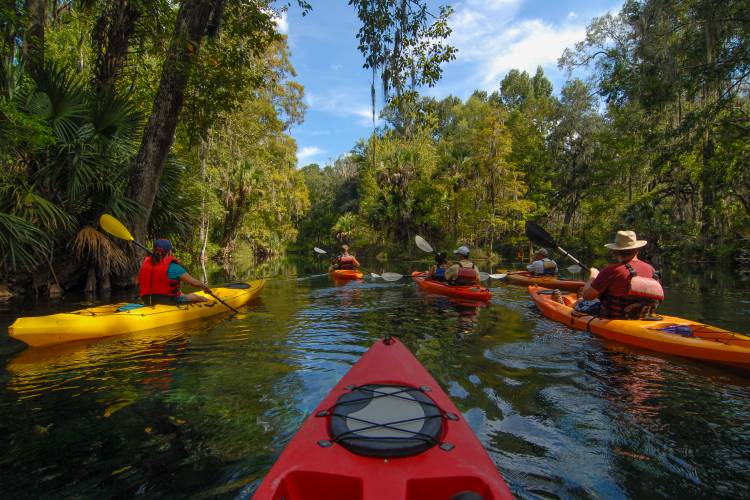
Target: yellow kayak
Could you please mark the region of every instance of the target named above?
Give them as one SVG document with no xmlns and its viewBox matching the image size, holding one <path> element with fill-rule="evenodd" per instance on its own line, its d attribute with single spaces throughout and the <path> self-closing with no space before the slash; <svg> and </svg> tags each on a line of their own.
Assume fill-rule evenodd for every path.
<svg viewBox="0 0 750 500">
<path fill-rule="evenodd" d="M 573 294 L 561 295 L 562 303 L 554 301 L 551 291 L 533 285 L 528 287 L 529 294 L 543 314 L 549 318 L 576 329 L 590 332 L 608 339 L 664 353 L 730 365 L 746 370 L 750 369 L 750 337 L 742 334 L 681 318 L 659 315 L 662 319 L 653 321 L 616 319 L 604 319 L 576 312 L 574 308 L 577 297 Z"/>
<path fill-rule="evenodd" d="M 137 304 L 122 303 L 92 307 L 76 311 L 45 316 L 19 318 L 8 328 L 9 336 L 35 347 L 47 346 L 74 341 L 101 338 L 152 329 L 207 317 L 227 312 L 230 310 L 209 296 L 210 301 L 183 305 L 163 305 L 145 306 Z M 212 288 L 213 293 L 229 305 L 235 308 L 241 307 L 259 294 L 265 284 L 265 280 L 257 280 L 247 283 L 238 283 L 231 286 Z M 201 296 L 205 292 L 196 292 Z"/>
</svg>

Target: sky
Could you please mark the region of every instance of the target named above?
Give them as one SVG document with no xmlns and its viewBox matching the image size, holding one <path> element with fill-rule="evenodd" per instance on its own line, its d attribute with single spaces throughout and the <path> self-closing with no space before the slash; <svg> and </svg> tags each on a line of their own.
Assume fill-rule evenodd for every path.
<svg viewBox="0 0 750 500">
<path fill-rule="evenodd" d="M 456 60 L 443 65 L 443 77 L 435 87 L 420 89 L 423 94 L 441 98 L 452 95 L 465 99 L 475 90 L 495 91 L 508 71 L 515 68 L 533 74 L 540 65 L 558 93 L 567 78 L 565 72 L 557 68 L 557 60 L 564 50 L 584 38 L 586 27 L 594 17 L 619 10 L 623 0 L 484 0 L 438 1 L 428 0 L 435 13 L 438 5 L 449 4 L 455 9 L 449 23 L 453 30 L 449 43 L 458 49 Z M 310 0 L 313 10 L 303 17 L 295 7 L 284 13 L 277 22 L 279 30 L 287 35 L 298 82 L 304 86 L 306 110 L 304 123 L 292 128 L 291 133 L 298 145 L 298 166 L 316 163 L 324 165 L 349 152 L 360 138 L 368 137 L 372 130 L 370 95 L 371 71 L 363 68 L 363 57 L 357 48 L 356 34 L 360 24 L 353 7 L 349 6 L 347 0 Z M 379 91 L 377 107 L 382 107 L 382 96 Z"/>
</svg>

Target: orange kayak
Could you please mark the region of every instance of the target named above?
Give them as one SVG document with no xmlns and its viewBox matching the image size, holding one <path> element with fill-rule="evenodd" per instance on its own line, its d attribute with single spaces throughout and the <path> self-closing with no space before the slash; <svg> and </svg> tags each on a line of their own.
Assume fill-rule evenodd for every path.
<svg viewBox="0 0 750 500">
<path fill-rule="evenodd" d="M 458 285 L 450 285 L 446 283 L 429 279 L 428 273 L 416 271 L 411 274 L 414 280 L 420 288 L 429 292 L 456 298 L 474 301 L 489 301 L 491 298 L 491 292 L 485 287 L 478 285 L 470 285 L 466 286 Z"/>
<path fill-rule="evenodd" d="M 530 273 L 524 271 L 516 272 L 510 271 L 504 280 L 510 283 L 524 286 L 537 285 L 547 288 L 566 290 L 576 291 L 586 284 L 582 281 L 561 279 L 554 276 L 534 276 Z"/>
<path fill-rule="evenodd" d="M 599 318 L 574 312 L 573 306 L 578 298 L 572 294 L 562 295 L 563 304 L 555 301 L 552 296 L 552 291 L 538 286 L 529 286 L 528 291 L 535 303 L 545 316 L 575 329 L 588 331 L 608 339 L 663 353 L 730 365 L 750 370 L 750 336 L 737 333 L 677 317 L 663 316 L 661 320 L 654 321 L 638 320 L 613 320 Z"/>
<path fill-rule="evenodd" d="M 339 269 L 330 271 L 330 275 L 332 279 L 337 280 L 356 280 L 361 279 L 364 277 L 363 273 L 357 270 L 340 270 Z"/>
</svg>

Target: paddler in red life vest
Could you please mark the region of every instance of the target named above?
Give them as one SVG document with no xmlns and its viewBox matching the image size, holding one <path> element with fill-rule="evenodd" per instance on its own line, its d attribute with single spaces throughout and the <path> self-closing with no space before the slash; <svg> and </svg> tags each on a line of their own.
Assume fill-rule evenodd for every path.
<svg viewBox="0 0 750 500">
<path fill-rule="evenodd" d="M 452 253 L 458 256 L 458 262 L 449 267 L 445 272 L 445 278 L 451 285 L 472 285 L 480 282 L 479 269 L 469 259 L 469 248 L 466 246 L 461 246 Z"/>
<path fill-rule="evenodd" d="M 157 239 L 154 244 L 152 255 L 146 256 L 142 264 L 139 274 L 140 295 L 146 305 L 162 304 L 171 305 L 184 303 L 209 301 L 212 299 L 196 294 L 183 294 L 180 290 L 180 283 L 182 282 L 210 293 L 210 288 L 205 284 L 189 275 L 185 269 L 172 254 L 173 247 L 168 239 Z"/>
<path fill-rule="evenodd" d="M 638 259 L 639 250 L 647 244 L 647 240 L 638 240 L 635 231 L 617 231 L 614 243 L 609 243 L 604 246 L 611 250 L 617 262 L 606 267 L 600 272 L 595 268 L 591 268 L 591 277 L 583 289 L 582 296 L 586 302 L 599 298 L 601 308 L 597 315 L 591 303 L 581 308 L 577 306 L 576 309 L 605 318 L 614 319 L 637 319 L 653 315 L 656 307 L 664 298 L 664 292 L 658 280 L 658 274 L 651 265 Z"/>
<path fill-rule="evenodd" d="M 335 265 L 336 269 L 345 270 L 354 270 L 359 268 L 360 264 L 354 256 L 349 254 L 349 247 L 345 243 L 342 247 L 342 253 L 337 259 Z"/>
</svg>

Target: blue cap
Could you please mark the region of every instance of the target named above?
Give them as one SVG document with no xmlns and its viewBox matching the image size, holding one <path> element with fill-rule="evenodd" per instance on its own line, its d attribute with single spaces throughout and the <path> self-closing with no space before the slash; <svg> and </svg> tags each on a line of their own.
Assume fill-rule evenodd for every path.
<svg viewBox="0 0 750 500">
<path fill-rule="evenodd" d="M 171 251 L 173 248 L 171 243 L 170 240 L 166 239 L 157 239 L 154 243 L 154 248 L 162 250 L 166 252 Z"/>
</svg>

